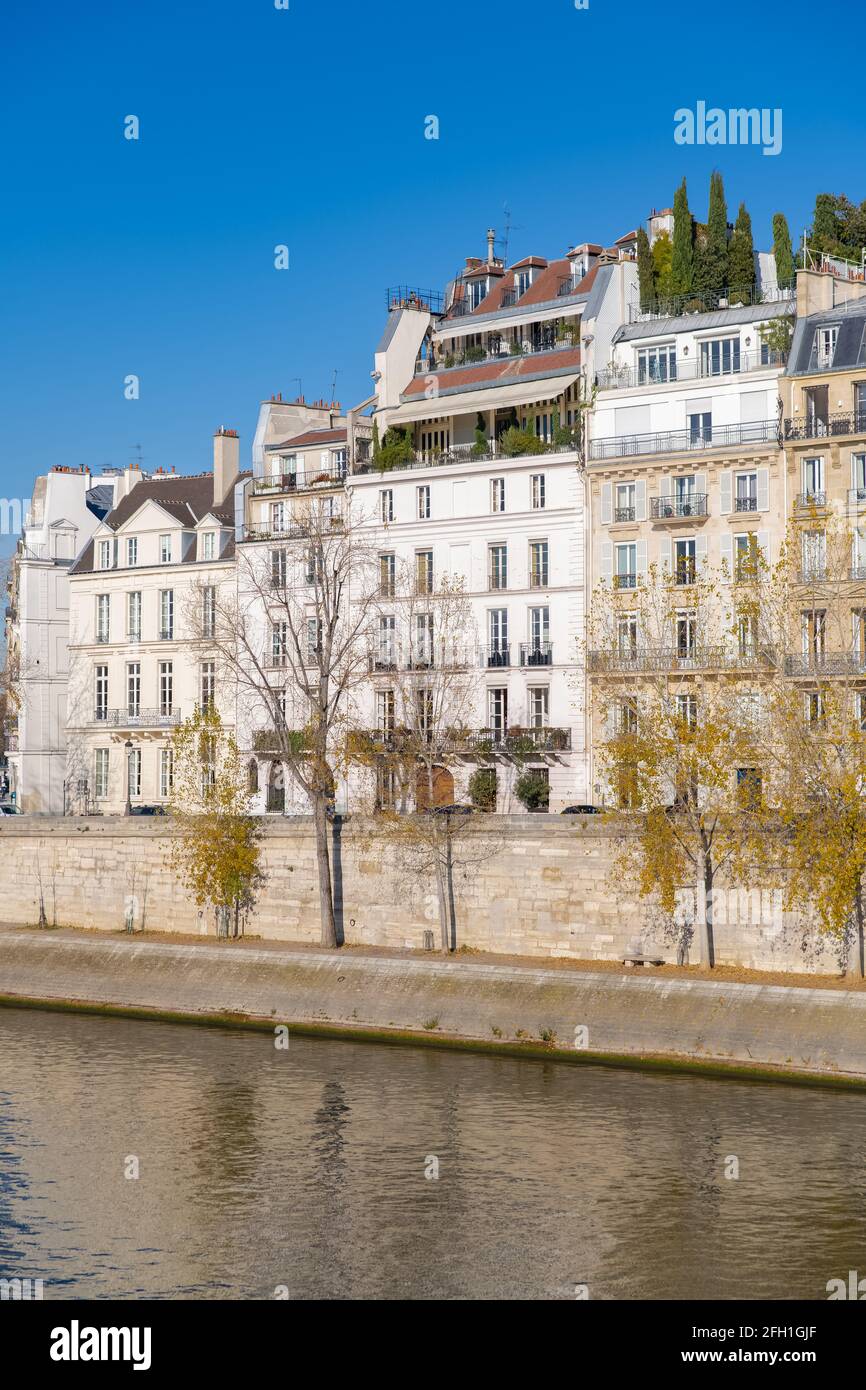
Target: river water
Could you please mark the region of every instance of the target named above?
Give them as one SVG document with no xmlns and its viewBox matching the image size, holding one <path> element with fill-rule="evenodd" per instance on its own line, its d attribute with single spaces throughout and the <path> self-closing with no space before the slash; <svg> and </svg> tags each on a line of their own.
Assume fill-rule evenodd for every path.
<svg viewBox="0 0 866 1390">
<path fill-rule="evenodd" d="M 280 1051 L 269 1035 L 0 1008 L 0 1275 L 44 1279 L 46 1298 L 273 1298 L 277 1289 L 291 1298 L 573 1298 L 582 1284 L 592 1298 L 826 1298 L 827 1279 L 866 1271 L 866 1094 L 479 1056 L 455 1052 L 294 1038 Z"/>
</svg>

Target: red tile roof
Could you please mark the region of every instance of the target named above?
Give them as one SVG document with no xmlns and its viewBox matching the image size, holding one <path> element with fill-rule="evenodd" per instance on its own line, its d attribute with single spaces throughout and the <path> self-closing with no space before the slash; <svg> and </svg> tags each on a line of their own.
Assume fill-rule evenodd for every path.
<svg viewBox="0 0 866 1390">
<path fill-rule="evenodd" d="M 547 259 L 534 256 L 528 256 L 516 263 L 510 268 L 513 270 L 528 267 L 546 268 L 548 264 Z"/>
<path fill-rule="evenodd" d="M 417 377 L 407 387 L 402 396 L 410 399 L 424 394 L 430 383 L 430 375 L 435 376 L 440 389 L 463 389 L 475 386 L 512 384 L 528 376 L 537 376 L 560 371 L 579 369 L 581 358 L 580 348 L 569 348 L 543 353 L 535 353 L 520 357 L 508 357 L 460 369 L 451 369 L 445 374 L 432 373 Z M 431 398 L 431 415 L 435 410 L 436 400 Z"/>
<path fill-rule="evenodd" d="M 321 444 L 337 444 L 347 442 L 347 430 L 346 427 L 317 430 L 311 430 L 277 443 L 266 446 L 266 450 L 282 450 L 289 447 L 309 447 Z"/>
</svg>

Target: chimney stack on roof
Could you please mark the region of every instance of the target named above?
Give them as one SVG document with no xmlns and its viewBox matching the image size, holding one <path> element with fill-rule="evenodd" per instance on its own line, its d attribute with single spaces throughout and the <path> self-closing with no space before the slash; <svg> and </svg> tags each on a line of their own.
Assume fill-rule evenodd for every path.
<svg viewBox="0 0 866 1390">
<path fill-rule="evenodd" d="M 486 233 L 488 250 L 487 253 L 487 261 L 488 265 L 493 265 L 495 261 L 495 229 L 489 228 Z"/>
<path fill-rule="evenodd" d="M 220 506 L 224 500 L 239 471 L 239 436 L 237 430 L 220 426 L 214 436 L 214 464 L 213 468 L 214 486 L 214 506 Z"/>
</svg>

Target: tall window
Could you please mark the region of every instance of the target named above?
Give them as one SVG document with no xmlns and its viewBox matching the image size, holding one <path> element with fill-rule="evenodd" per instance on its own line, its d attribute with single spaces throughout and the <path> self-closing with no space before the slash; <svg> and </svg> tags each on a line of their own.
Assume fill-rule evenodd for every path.
<svg viewBox="0 0 866 1390">
<path fill-rule="evenodd" d="M 802 554 L 803 576 L 805 580 L 824 579 L 826 570 L 826 537 L 823 531 L 813 530 L 802 533 Z"/>
<path fill-rule="evenodd" d="M 379 495 L 380 503 L 380 520 L 384 523 L 390 523 L 394 521 L 394 496 L 393 489 L 385 489 L 380 491 Z"/>
<path fill-rule="evenodd" d="M 678 720 L 691 730 L 697 726 L 697 700 L 694 694 L 677 694 L 676 699 L 676 711 Z"/>
<path fill-rule="evenodd" d="M 320 618 L 313 616 L 306 619 L 307 649 L 307 660 L 312 666 L 317 663 L 321 645 L 322 625 Z"/>
<path fill-rule="evenodd" d="M 137 538 L 128 538 L 126 543 L 127 563 L 127 567 L 136 567 L 138 559 L 138 542 Z"/>
<path fill-rule="evenodd" d="M 676 651 L 679 659 L 693 658 L 696 652 L 697 640 L 697 614 L 692 610 L 680 610 L 675 617 L 675 629 Z"/>
<path fill-rule="evenodd" d="M 418 613 L 415 619 L 415 648 L 413 660 L 416 667 L 427 668 L 433 666 L 434 648 L 433 642 L 434 628 L 434 617 L 432 613 Z"/>
<path fill-rule="evenodd" d="M 757 510 L 757 474 L 753 472 L 736 474 L 736 487 L 735 510 L 739 512 L 753 512 Z"/>
<path fill-rule="evenodd" d="M 136 718 L 140 716 L 141 710 L 141 666 L 139 662 L 127 664 L 127 713 L 130 718 Z"/>
<path fill-rule="evenodd" d="M 433 577 L 433 550 L 416 551 L 416 591 L 421 595 L 432 594 L 434 586 Z"/>
<path fill-rule="evenodd" d="M 173 748 L 162 748 L 160 752 L 159 777 L 160 781 L 160 797 L 165 800 L 170 796 L 173 788 Z"/>
<path fill-rule="evenodd" d="M 98 544 L 98 569 L 105 570 L 112 568 L 113 560 L 113 551 L 115 542 L 111 540 L 101 540 Z"/>
<path fill-rule="evenodd" d="M 738 336 L 704 341 L 700 345 L 701 376 L 714 376 L 735 373 L 740 371 L 740 341 Z"/>
<path fill-rule="evenodd" d="M 270 553 L 272 585 L 277 588 L 284 589 L 287 583 L 287 551 L 283 549 L 272 549 Z"/>
<path fill-rule="evenodd" d="M 204 587 L 202 591 L 202 635 L 206 638 L 214 638 L 216 631 L 216 587 L 210 585 Z"/>
<path fill-rule="evenodd" d="M 285 666 L 286 660 L 288 633 L 288 627 L 286 621 L 280 621 L 272 624 L 271 631 L 271 665 L 278 668 Z"/>
<path fill-rule="evenodd" d="M 108 797 L 109 783 L 109 748 L 97 748 L 95 752 L 95 795 L 98 800 Z"/>
<path fill-rule="evenodd" d="M 826 636 L 826 610 L 820 609 L 811 609 L 801 613 L 801 642 L 803 656 L 811 661 L 819 660 L 824 657 Z"/>
<path fill-rule="evenodd" d="M 494 590 L 499 590 L 507 588 L 507 548 L 505 544 L 488 546 L 488 561 L 489 589 Z"/>
<path fill-rule="evenodd" d="M 535 541 L 530 543 L 530 563 L 529 567 L 530 575 L 530 587 L 546 587 L 549 581 L 548 566 L 548 541 Z"/>
<path fill-rule="evenodd" d="M 396 619 L 394 615 L 381 615 L 379 621 L 377 664 L 378 669 L 390 670 L 394 669 L 396 661 Z"/>
<path fill-rule="evenodd" d="M 676 380 L 676 344 L 667 344 L 638 351 L 638 384 L 647 384 Z"/>
<path fill-rule="evenodd" d="M 394 553 L 387 553 L 379 555 L 380 588 L 380 596 L 385 597 L 393 597 L 395 593 L 396 559 Z"/>
<path fill-rule="evenodd" d="M 488 726 L 493 734 L 494 740 L 498 742 L 504 737 L 508 727 L 508 694 L 507 687 L 496 687 L 488 690 Z"/>
<path fill-rule="evenodd" d="M 675 569 L 674 577 L 677 584 L 694 584 L 696 577 L 696 543 L 694 539 L 676 540 L 674 549 Z"/>
<path fill-rule="evenodd" d="M 105 721 L 108 717 L 108 665 L 97 665 L 95 669 L 95 721 Z"/>
<path fill-rule="evenodd" d="M 866 453 L 852 454 L 852 487 L 855 493 L 855 500 L 861 502 L 866 501 Z M 866 401 L 864 401 L 864 421 L 866 421 Z"/>
<path fill-rule="evenodd" d="M 429 519 L 431 514 L 431 490 L 429 485 L 420 485 L 417 489 L 417 515 L 418 519 L 423 520 Z"/>
<path fill-rule="evenodd" d="M 161 640 L 171 640 L 174 635 L 174 597 L 173 590 L 162 590 L 159 595 L 159 611 L 160 615 L 159 636 Z"/>
<path fill-rule="evenodd" d="M 824 502 L 824 462 L 823 457 L 805 458 L 803 464 L 803 487 L 804 501 L 820 504 Z"/>
<path fill-rule="evenodd" d="M 839 330 L 839 325 L 829 325 L 817 329 L 815 336 L 815 350 L 818 366 L 825 369 L 832 366 L 834 360 Z"/>
<path fill-rule="evenodd" d="M 164 534 L 159 536 L 160 564 L 166 564 L 171 563 L 171 534 Z"/>
<path fill-rule="evenodd" d="M 549 664 L 551 657 L 549 608 L 545 606 L 538 606 L 529 608 L 529 622 L 528 627 L 529 647 L 528 660 L 530 664 Z"/>
<path fill-rule="evenodd" d="M 636 483 L 625 483 L 616 485 L 616 500 L 613 518 L 615 522 L 633 522 L 636 518 Z"/>
<path fill-rule="evenodd" d="M 504 608 L 490 610 L 488 616 L 489 649 L 488 654 L 488 665 L 497 666 L 509 666 L 510 656 L 508 633 L 508 610 Z"/>
<path fill-rule="evenodd" d="M 141 640 L 141 604 L 142 596 L 140 590 L 127 594 L 127 619 L 128 637 L 130 641 L 137 642 Z"/>
<path fill-rule="evenodd" d="M 139 797 L 141 793 L 141 749 L 135 748 L 129 753 L 127 761 L 128 788 L 130 798 Z"/>
<path fill-rule="evenodd" d="M 532 509 L 543 509 L 545 506 L 546 482 L 544 474 L 533 474 L 530 479 L 530 483 L 531 505 Z"/>
<path fill-rule="evenodd" d="M 638 617 L 636 613 L 620 614 L 617 619 L 616 639 L 618 656 L 629 658 L 636 656 L 638 648 Z"/>
<path fill-rule="evenodd" d="M 162 717 L 170 717 L 173 709 L 173 664 L 169 662 L 159 662 L 159 712 Z"/>
<path fill-rule="evenodd" d="M 394 690 L 379 690 L 376 695 L 376 706 L 377 728 L 380 733 L 387 737 L 393 733 L 395 725 L 395 699 Z"/>
<path fill-rule="evenodd" d="M 215 661 L 201 663 L 200 670 L 200 702 L 202 709 L 210 708 L 215 702 L 215 684 L 216 674 Z"/>
<path fill-rule="evenodd" d="M 734 536 L 734 577 L 737 582 L 748 582 L 756 580 L 759 570 L 759 554 L 757 540 L 757 535 L 753 532 Z"/>
<path fill-rule="evenodd" d="M 286 510 L 284 501 L 278 501 L 271 504 L 270 510 L 271 516 L 271 532 L 276 535 L 283 534 L 286 529 Z"/>
<path fill-rule="evenodd" d="M 96 604 L 96 642 L 101 643 L 107 643 L 110 639 L 110 594 L 97 595 Z"/>
<path fill-rule="evenodd" d="M 711 412 L 695 412 L 687 414 L 687 424 L 691 445 L 696 447 L 712 441 L 712 416 Z"/>
<path fill-rule="evenodd" d="M 541 687 L 529 687 L 527 692 L 528 700 L 528 710 L 529 726 L 533 728 L 546 728 L 549 723 L 549 690 L 547 686 Z"/>
<path fill-rule="evenodd" d="M 491 480 L 491 512 L 505 512 L 505 477 L 498 477 Z"/>
</svg>

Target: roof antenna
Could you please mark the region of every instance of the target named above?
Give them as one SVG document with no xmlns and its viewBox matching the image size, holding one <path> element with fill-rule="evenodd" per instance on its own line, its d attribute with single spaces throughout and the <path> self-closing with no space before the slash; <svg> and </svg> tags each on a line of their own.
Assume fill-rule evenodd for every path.
<svg viewBox="0 0 866 1390">
<path fill-rule="evenodd" d="M 330 401 L 332 405 L 336 399 L 336 386 L 338 373 L 338 369 L 335 368 L 334 371 L 331 390 Z"/>
<path fill-rule="evenodd" d="M 511 213 L 507 203 L 503 203 L 503 210 L 505 217 L 505 226 L 503 236 L 496 239 L 495 245 L 501 247 L 501 257 L 503 262 L 507 267 L 508 250 L 510 235 L 513 230 L 518 230 L 522 229 L 511 222 Z"/>
<path fill-rule="evenodd" d="M 131 466 L 133 466 L 141 470 L 143 461 L 142 446 L 139 444 L 134 444 L 131 448 L 137 452 L 137 456 L 133 461 Z"/>
</svg>

